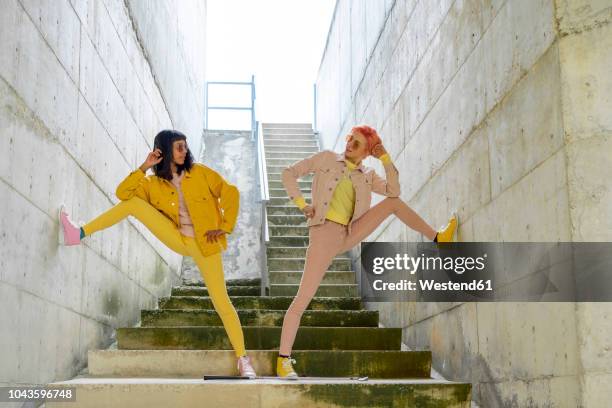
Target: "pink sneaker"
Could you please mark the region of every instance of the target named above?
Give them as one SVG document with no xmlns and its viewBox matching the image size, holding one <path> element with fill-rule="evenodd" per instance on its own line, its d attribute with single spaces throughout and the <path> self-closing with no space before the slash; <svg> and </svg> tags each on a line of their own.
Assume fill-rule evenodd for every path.
<svg viewBox="0 0 612 408">
<path fill-rule="evenodd" d="M 80 234 L 80 227 L 76 226 L 70 219 L 64 205 L 62 204 L 59 211 L 59 222 L 60 220 L 59 233 L 60 234 L 59 241 L 60 245 L 70 246 L 71 245 L 77 245 L 81 243 Z"/>
<path fill-rule="evenodd" d="M 238 359 L 237 366 L 239 372 L 242 377 L 256 378 L 256 374 L 254 369 L 251 364 L 250 359 L 248 356 L 243 356 Z"/>
</svg>

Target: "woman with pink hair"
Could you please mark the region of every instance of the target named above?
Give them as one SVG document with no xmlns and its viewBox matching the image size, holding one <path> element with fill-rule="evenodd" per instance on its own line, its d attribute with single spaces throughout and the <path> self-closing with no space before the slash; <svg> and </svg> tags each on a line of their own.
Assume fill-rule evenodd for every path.
<svg viewBox="0 0 612 408">
<path fill-rule="evenodd" d="M 405 224 L 435 242 L 452 242 L 458 221 L 455 213 L 445 228 L 437 232 L 430 226 L 399 197 L 400 189 L 398 172 L 386 151 L 376 130 L 367 125 L 353 127 L 347 136 L 345 151 L 339 154 L 326 150 L 299 161 L 283 170 L 282 179 L 289 196 L 308 218 L 309 238 L 304 270 L 298 291 L 284 318 L 277 364 L 277 375 L 282 378 L 297 379 L 290 355 L 302 314 L 315 294 L 326 271 L 335 256 L 352 248 L 364 239 L 392 213 Z M 314 173 L 311 204 L 306 203 L 298 186 L 297 179 L 309 173 Z M 386 178 L 380 177 L 374 170 L 363 166 L 362 161 L 370 155 L 380 159 L 386 172 Z M 386 198 L 371 208 L 371 192 L 386 196 Z"/>
</svg>

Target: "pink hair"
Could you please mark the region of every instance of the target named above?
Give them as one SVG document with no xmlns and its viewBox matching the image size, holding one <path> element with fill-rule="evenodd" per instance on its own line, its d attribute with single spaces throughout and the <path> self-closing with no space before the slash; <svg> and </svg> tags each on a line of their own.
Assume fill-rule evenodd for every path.
<svg viewBox="0 0 612 408">
<path fill-rule="evenodd" d="M 360 126 L 355 126 L 350 130 L 353 132 L 357 132 L 363 135 L 367 141 L 368 149 L 368 153 L 371 154 L 373 149 L 377 144 L 381 143 L 381 139 L 376 130 L 368 125 L 358 125 Z"/>
</svg>

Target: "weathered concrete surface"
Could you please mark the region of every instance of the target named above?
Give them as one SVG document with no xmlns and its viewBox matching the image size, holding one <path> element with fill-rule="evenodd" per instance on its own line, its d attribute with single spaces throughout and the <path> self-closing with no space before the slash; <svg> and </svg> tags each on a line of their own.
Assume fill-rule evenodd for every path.
<svg viewBox="0 0 612 408">
<path fill-rule="evenodd" d="M 234 350 L 91 350 L 89 354 L 88 374 L 93 376 L 120 377 L 155 377 L 200 378 L 204 372 L 210 375 L 232 375 L 236 372 Z M 371 378 L 430 378 L 431 356 L 429 351 L 410 351 L 320 350 L 296 351 L 291 353 L 296 362 L 295 368 L 304 376 L 319 376 L 323 377 L 342 376 L 367 376 Z M 256 372 L 261 376 L 276 376 L 276 366 L 277 352 L 273 350 L 250 350 L 249 354 Z"/>
<path fill-rule="evenodd" d="M 611 117 L 612 67 L 612 3 L 608 0 L 507 1 L 451 0 L 433 2 L 400 0 L 388 2 L 338 2 L 317 80 L 318 100 L 317 121 L 324 147 L 342 150 L 345 134 L 354 124 L 367 123 L 378 129 L 400 172 L 403 199 L 436 228 L 445 224 L 451 211 L 457 209 L 461 222 L 458 234 L 461 241 L 612 241 L 612 181 L 608 175 L 612 164 Z M 432 349 L 433 368 L 450 379 L 473 382 L 473 399 L 484 407 L 513 406 L 604 406 L 612 397 L 604 383 L 612 378 L 610 355 L 610 304 L 536 304 L 372 303 L 369 307 L 379 310 L 385 327 L 404 327 L 404 341 L 408 346 Z M 425 238 L 393 219 L 387 220 L 369 238 L 381 241 L 421 241 Z M 368 163 L 383 173 L 379 162 Z"/>
<path fill-rule="evenodd" d="M 123 378 L 119 379 L 105 378 L 77 378 L 72 380 L 53 384 L 54 387 L 75 387 L 80 398 L 77 407 L 114 408 L 119 402 L 124 406 L 137 408 L 159 406 L 202 407 L 202 401 L 206 401 L 206 407 L 229 407 L 277 408 L 297 405 L 315 408 L 369 407 L 421 407 L 466 408 L 470 406 L 470 385 L 433 379 L 406 379 L 361 381 L 346 379 L 329 379 L 315 378 L 292 381 L 273 379 L 260 379 L 240 381 L 232 380 L 219 380 L 205 381 L 201 379 L 155 378 Z M 56 402 L 45 404 L 54 408 L 75 406 L 74 402 Z"/>
<path fill-rule="evenodd" d="M 228 237 L 228 248 L 223 254 L 224 271 L 226 279 L 246 278 L 259 278 L 261 274 L 261 255 L 263 249 L 261 243 L 261 226 L 262 220 L 259 181 L 257 163 L 257 147 L 256 142 L 251 140 L 251 131 L 235 131 L 207 130 L 203 140 L 204 145 L 202 154 L 199 161 L 216 171 L 229 182 L 235 185 L 240 193 L 240 207 L 237 222 L 233 232 Z M 189 281 L 203 281 L 200 272 L 191 258 L 185 258 L 183 265 L 183 278 Z"/>
<path fill-rule="evenodd" d="M 201 104 L 188 102 L 200 95 L 204 80 L 203 67 L 205 2 L 193 2 L 197 7 L 188 11 L 189 2 L 165 0 L 154 3 L 167 11 L 148 19 L 136 10 L 146 2 L 98 0 L 63 0 L 43 2 L 28 0 L 5 0 L 0 11 L 0 146 L 4 154 L 0 167 L 0 199 L 5 210 L 0 219 L 2 235 L 0 278 L 0 303 L 4 312 L 0 315 L 0 384 L 41 383 L 73 377 L 85 364 L 87 349 L 103 347 L 112 341 L 113 327 L 131 325 L 138 321 L 140 309 L 154 307 L 159 296 L 168 295 L 171 286 L 178 278 L 180 257 L 165 247 L 138 222 L 127 221 L 94 235 L 80 248 L 57 247 L 57 209 L 63 201 L 76 221 L 90 219 L 118 201 L 114 194 L 117 184 L 144 159 L 156 132 L 163 128 L 174 127 L 184 130 L 199 140 L 203 123 Z M 185 91 L 183 102 L 168 95 L 171 89 Z M 177 64 L 161 61 L 166 53 L 170 49 Z M 161 24 L 166 33 L 161 36 L 152 35 Z"/>
</svg>

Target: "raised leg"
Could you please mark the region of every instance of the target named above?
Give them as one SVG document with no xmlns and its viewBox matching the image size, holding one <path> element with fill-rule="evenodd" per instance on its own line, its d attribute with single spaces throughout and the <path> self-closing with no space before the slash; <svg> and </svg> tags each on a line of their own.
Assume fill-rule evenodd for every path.
<svg viewBox="0 0 612 408">
<path fill-rule="evenodd" d="M 350 249 L 362 241 L 378 227 L 386 218 L 392 214 L 396 215 L 402 222 L 411 228 L 425 235 L 428 239 L 433 240 L 437 232 L 428 224 L 400 198 L 392 198 L 388 197 L 383 200 L 371 208 L 351 225 L 351 233 L 347 236 L 342 250 L 345 251 Z"/>
<path fill-rule="evenodd" d="M 172 250 L 183 255 L 187 255 L 185 245 L 182 239 L 179 231 L 177 225 L 146 201 L 136 196 L 130 199 L 122 201 L 112 207 L 82 227 L 86 235 L 90 235 L 97 231 L 108 228 L 122 220 L 129 215 L 132 215 L 145 225 L 156 237 Z"/>
</svg>

